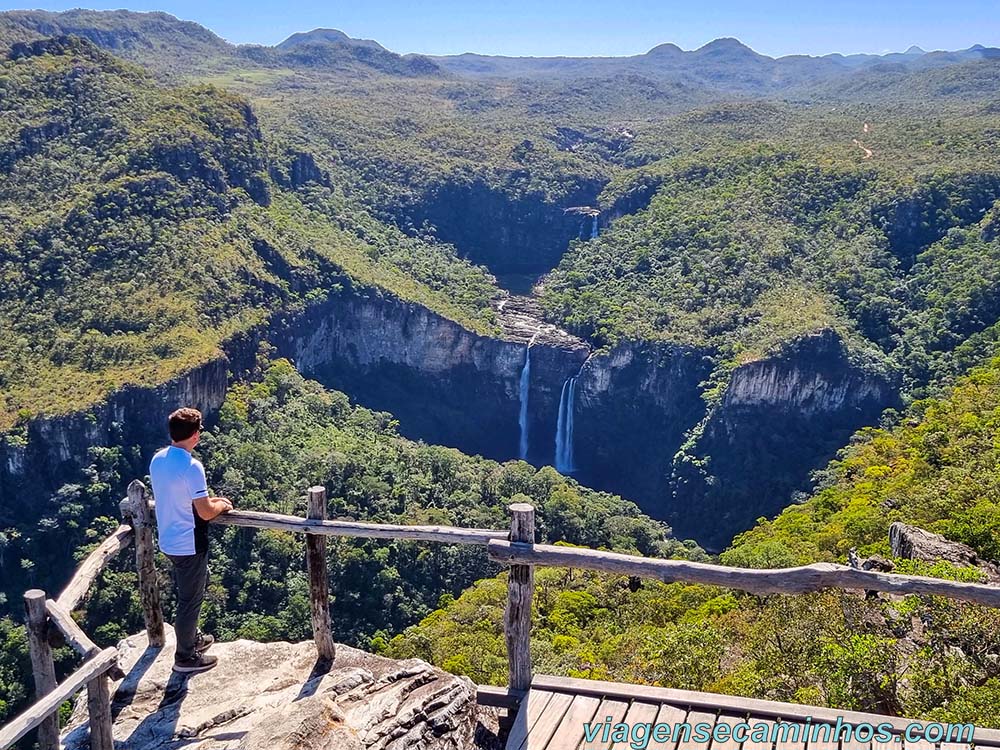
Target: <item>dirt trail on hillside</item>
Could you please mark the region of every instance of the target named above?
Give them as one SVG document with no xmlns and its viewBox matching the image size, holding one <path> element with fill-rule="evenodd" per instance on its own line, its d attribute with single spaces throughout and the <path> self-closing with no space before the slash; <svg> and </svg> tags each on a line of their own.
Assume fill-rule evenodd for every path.
<svg viewBox="0 0 1000 750">
<path fill-rule="evenodd" d="M 863 144 L 858 138 L 853 139 L 853 144 L 862 150 L 865 154 L 864 159 L 871 159 L 874 152 Z M 865 122 L 863 125 L 863 133 L 868 134 L 871 129 L 869 123 Z"/>
</svg>

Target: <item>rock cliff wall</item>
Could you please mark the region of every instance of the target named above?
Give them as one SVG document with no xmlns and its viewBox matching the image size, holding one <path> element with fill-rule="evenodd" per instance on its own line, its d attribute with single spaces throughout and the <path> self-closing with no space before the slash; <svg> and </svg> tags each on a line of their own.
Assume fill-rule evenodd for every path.
<svg viewBox="0 0 1000 750">
<path fill-rule="evenodd" d="M 166 416 L 178 405 L 192 405 L 209 414 L 221 407 L 228 387 L 230 368 L 234 368 L 244 357 L 236 356 L 231 360 L 222 356 L 154 388 L 127 386 L 110 395 L 106 401 L 86 411 L 56 416 L 43 416 L 30 421 L 23 430 L 0 437 L 0 507 L 14 516 L 31 516 L 44 497 L 65 482 L 74 480 L 82 467 L 87 465 L 90 448 L 113 446 L 141 446 L 146 454 L 151 447 L 164 443 Z M 141 461 L 134 467 L 138 476 L 145 474 L 145 464 Z"/>
<path fill-rule="evenodd" d="M 703 418 L 705 410 L 700 385 L 710 374 L 712 365 L 705 351 L 666 344 L 646 342 L 626 342 L 607 353 L 591 357 L 581 370 L 578 382 L 574 450 L 579 479 L 586 484 L 618 493 L 637 501 L 654 517 L 665 518 L 670 504 L 664 492 L 672 458 L 684 441 L 686 433 Z"/>
<path fill-rule="evenodd" d="M 374 409 L 389 411 L 400 420 L 401 431 L 408 436 L 503 460 L 518 456 L 519 383 L 530 341 L 532 359 L 529 392 L 529 458 L 539 463 L 550 463 L 561 385 L 578 371 L 590 352 L 587 344 L 540 322 L 533 329 L 527 324 L 502 339 L 478 335 L 418 305 L 378 296 L 341 296 L 309 314 L 285 350 L 302 372 L 351 395 L 357 402 Z"/>
<path fill-rule="evenodd" d="M 841 339 L 831 331 L 823 331 L 795 342 L 778 355 L 735 368 L 720 402 L 711 410 L 675 462 L 671 472 L 669 517 L 679 535 L 693 534 L 710 549 L 720 549 L 730 542 L 733 534 L 752 525 L 757 517 L 774 515 L 791 502 L 794 492 L 807 489 L 809 474 L 827 463 L 859 427 L 875 424 L 884 408 L 898 404 L 896 386 L 888 377 L 864 370 L 851 362 Z"/>
</svg>

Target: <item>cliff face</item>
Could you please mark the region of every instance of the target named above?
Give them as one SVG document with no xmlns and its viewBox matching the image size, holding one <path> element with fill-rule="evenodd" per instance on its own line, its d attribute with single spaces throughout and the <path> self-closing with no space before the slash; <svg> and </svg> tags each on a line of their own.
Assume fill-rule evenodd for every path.
<svg viewBox="0 0 1000 750">
<path fill-rule="evenodd" d="M 113 737 L 122 747 L 162 750 L 196 746 L 204 750 L 318 750 L 326 747 L 341 750 L 460 750 L 487 747 L 496 718 L 476 706 L 476 687 L 466 678 L 453 676 L 416 659 L 396 661 L 340 645 L 330 671 L 314 671 L 316 655 L 314 643 L 258 643 L 244 640 L 214 645 L 211 652 L 220 659 L 215 670 L 185 678 L 172 673 L 173 638 L 170 631 L 165 649 L 149 650 L 144 635 L 128 638 L 119 645 L 125 679 L 113 685 Z M 77 704 L 62 739 L 66 750 L 89 748 L 85 692 Z"/>
<path fill-rule="evenodd" d="M 562 382 L 577 373 L 590 351 L 585 343 L 540 323 L 523 325 L 503 339 L 480 336 L 420 306 L 375 296 L 346 296 L 331 301 L 308 316 L 286 352 L 302 372 L 351 395 L 361 404 L 397 415 L 403 434 L 499 459 L 517 457 L 519 442 L 520 382 L 529 344 L 533 339 L 528 394 L 529 458 L 543 464 L 550 462 Z"/>
<path fill-rule="evenodd" d="M 825 465 L 858 427 L 876 423 L 882 410 L 897 403 L 895 385 L 885 377 L 863 371 L 849 361 L 841 339 L 829 330 L 798 340 L 779 355 L 737 367 L 719 404 L 709 413 L 693 441 L 677 459 L 672 472 L 670 518 L 679 534 L 698 532 L 698 540 L 716 550 L 728 543 L 734 533 L 749 527 L 757 517 L 774 515 L 789 503 L 794 491 L 806 489 L 810 472 Z"/>
<path fill-rule="evenodd" d="M 529 178 L 527 171 L 510 175 L 508 185 L 492 186 L 479 179 L 468 182 L 450 181 L 430 187 L 417 203 L 394 211 L 416 226 L 422 225 L 425 220 L 437 228 L 439 238 L 455 245 L 464 256 L 491 269 L 494 273 L 543 272 L 556 266 L 571 240 L 590 237 L 592 217 L 565 210 L 581 206 L 593 206 L 603 186 L 603 181 L 581 178 L 576 186 L 558 201 L 550 201 L 541 193 L 527 193 L 520 197 L 512 197 L 511 193 L 520 193 L 518 182 Z"/>
<path fill-rule="evenodd" d="M 886 377 L 865 371 L 850 361 L 840 337 L 827 330 L 787 346 L 781 354 L 736 368 L 719 403 L 709 412 L 702 397 L 703 384 L 714 367 L 708 351 L 656 342 L 626 342 L 607 353 L 592 354 L 584 343 L 537 320 L 523 301 L 513 300 L 503 316 L 505 339 L 478 336 L 421 308 L 386 298 L 340 298 L 316 314 L 290 352 L 300 369 L 371 407 L 396 414 L 406 435 L 503 460 L 519 456 L 520 385 L 529 340 L 533 340 L 528 384 L 528 460 L 537 465 L 555 463 L 557 421 L 566 379 L 576 377 L 573 433 L 575 476 L 583 483 L 635 499 L 649 515 L 669 521 L 678 536 L 719 548 L 761 516 L 775 514 L 788 504 L 794 492 L 807 488 L 809 473 L 827 463 L 856 429 L 876 422 L 882 410 L 896 401 L 894 386 Z"/>
<path fill-rule="evenodd" d="M 212 413 L 222 405 L 228 385 L 228 369 L 234 364 L 221 357 L 154 388 L 130 386 L 111 394 L 108 400 L 87 411 L 58 416 L 36 418 L 28 423 L 25 434 L 0 436 L 0 506 L 15 513 L 32 515 L 41 497 L 76 477 L 80 468 L 86 465 L 89 450 L 94 447 L 119 446 L 141 446 L 146 449 L 164 443 L 166 416 L 178 405 L 192 405 L 206 413 Z M 145 473 L 145 464 L 134 466 L 138 477 Z"/>
<path fill-rule="evenodd" d="M 699 384 L 711 373 L 711 363 L 705 353 L 691 348 L 647 342 L 625 342 L 608 353 L 592 357 L 582 369 L 577 386 L 577 413 L 575 421 L 575 459 L 579 479 L 586 484 L 618 493 L 637 501 L 654 517 L 664 518 L 669 511 L 669 501 L 664 495 L 665 483 L 673 456 L 681 446 L 689 429 L 700 421 L 704 413 Z"/>
</svg>

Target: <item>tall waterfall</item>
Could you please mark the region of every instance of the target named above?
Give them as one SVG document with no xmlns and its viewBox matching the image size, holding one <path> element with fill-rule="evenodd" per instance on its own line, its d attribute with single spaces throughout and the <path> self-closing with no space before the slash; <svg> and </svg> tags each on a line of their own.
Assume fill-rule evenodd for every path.
<svg viewBox="0 0 1000 750">
<path fill-rule="evenodd" d="M 599 224 L 598 222 L 599 218 L 599 214 L 594 214 L 591 232 L 591 239 L 596 239 L 599 234 Z"/>
<path fill-rule="evenodd" d="M 530 351 L 539 333 L 536 333 L 527 344 L 524 364 L 520 375 L 519 390 L 520 408 L 518 421 L 520 430 L 519 457 L 523 460 L 527 459 L 529 444 L 529 424 L 528 417 L 531 355 Z"/>
<path fill-rule="evenodd" d="M 557 420 L 557 427 L 555 441 L 555 467 L 560 473 L 569 474 L 575 472 L 573 437 L 574 427 L 574 409 L 575 389 L 577 377 L 573 376 L 565 381 L 562 388 Z"/>
</svg>

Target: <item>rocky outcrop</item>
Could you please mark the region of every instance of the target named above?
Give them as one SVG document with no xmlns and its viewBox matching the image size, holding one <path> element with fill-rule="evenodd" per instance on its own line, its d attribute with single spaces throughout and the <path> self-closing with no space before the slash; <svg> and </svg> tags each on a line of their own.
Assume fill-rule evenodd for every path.
<svg viewBox="0 0 1000 750">
<path fill-rule="evenodd" d="M 416 659 L 396 661 L 339 645 L 335 662 L 326 672 L 317 669 L 314 643 L 260 643 L 243 640 L 213 645 L 212 653 L 219 657 L 219 665 L 212 671 L 184 678 L 171 672 L 174 639 L 169 631 L 166 648 L 151 651 L 143 635 L 126 639 L 120 646 L 125 679 L 113 685 L 113 739 L 123 747 L 147 750 L 167 750 L 196 747 L 200 750 L 301 750 L 464 750 L 483 746 L 476 739 L 489 736 L 495 717 L 476 706 L 476 686 L 466 678 L 453 676 Z M 63 737 L 65 750 L 84 750 L 89 747 L 85 693 L 78 702 Z"/>
<path fill-rule="evenodd" d="M 943 536 L 902 522 L 895 522 L 890 525 L 889 534 L 890 546 L 894 557 L 929 562 L 945 561 L 961 567 L 975 567 L 985 572 L 992 582 L 1000 582 L 1000 567 L 993 562 L 982 559 L 974 549 L 962 543 L 949 540 Z"/>
<path fill-rule="evenodd" d="M 498 321 L 501 327 L 503 339 L 525 345 L 529 344 L 555 347 L 570 351 L 590 351 L 590 345 L 583 340 L 543 320 L 543 311 L 539 302 L 534 298 L 521 296 L 510 296 L 499 301 L 496 307 Z"/>
<path fill-rule="evenodd" d="M 824 331 L 801 342 L 798 347 L 800 351 L 785 357 L 760 360 L 738 368 L 734 371 L 722 402 L 722 410 L 729 413 L 773 408 L 791 411 L 804 418 L 841 411 L 846 408 L 862 408 L 869 401 L 881 403 L 885 396 L 886 382 L 880 378 L 875 378 L 849 365 L 842 357 L 839 338 L 831 331 Z M 810 366 L 803 368 L 803 360 L 808 361 Z"/>
</svg>

